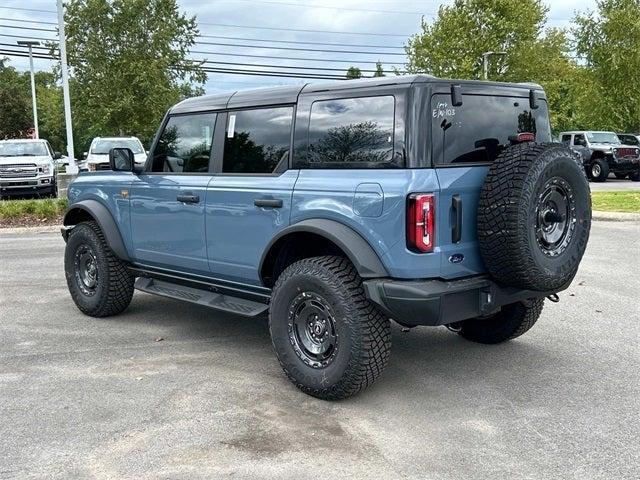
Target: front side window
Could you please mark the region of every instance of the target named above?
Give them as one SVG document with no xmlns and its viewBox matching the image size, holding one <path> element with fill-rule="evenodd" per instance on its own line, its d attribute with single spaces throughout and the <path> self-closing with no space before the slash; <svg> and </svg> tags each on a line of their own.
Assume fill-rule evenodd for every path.
<svg viewBox="0 0 640 480">
<path fill-rule="evenodd" d="M 568 135 L 562 135 L 561 142 L 567 145 L 569 145 L 571 140 L 571 136 L 570 134 Z"/>
<path fill-rule="evenodd" d="M 223 173 L 271 173 L 284 170 L 288 165 L 290 150 L 293 113 L 293 107 L 264 108 L 229 112 L 227 126 L 225 134 L 225 143 L 223 165 Z"/>
<path fill-rule="evenodd" d="M 394 158 L 394 125 L 395 101 L 393 96 L 378 96 L 317 101 L 312 104 L 309 125 L 309 141 L 306 166 L 312 168 L 385 168 L 401 166 L 401 162 Z"/>
<path fill-rule="evenodd" d="M 580 134 L 576 134 L 574 138 L 574 145 L 579 146 L 584 146 L 586 145 L 586 141 L 584 135 Z"/>
<path fill-rule="evenodd" d="M 528 97 L 463 95 L 463 103 L 459 106 L 452 106 L 450 94 L 437 94 L 432 97 L 430 114 L 432 123 L 432 153 L 435 164 L 492 163 L 506 146 L 510 145 L 511 139 L 521 133 L 533 133 L 537 142 L 551 142 L 551 133 L 546 102 L 541 100 L 537 109 L 530 109 Z"/>
<path fill-rule="evenodd" d="M 188 173 L 204 173 L 209 171 L 209 165 L 213 134 L 216 118 L 216 113 L 202 113 L 176 116 L 169 119 L 156 145 L 153 155 L 152 171 L 157 172 Z"/>
</svg>

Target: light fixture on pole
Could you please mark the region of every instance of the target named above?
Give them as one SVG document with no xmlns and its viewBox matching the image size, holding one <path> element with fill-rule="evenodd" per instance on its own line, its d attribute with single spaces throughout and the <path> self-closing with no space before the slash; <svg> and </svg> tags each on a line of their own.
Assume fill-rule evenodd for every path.
<svg viewBox="0 0 640 480">
<path fill-rule="evenodd" d="M 39 138 L 39 132 L 37 112 L 36 92 L 35 85 L 34 69 L 32 51 L 33 46 L 41 45 L 39 41 L 19 40 L 21 41 L 17 41 L 17 45 L 28 47 L 30 67 L 31 87 L 32 98 L 33 114 L 34 124 L 35 138 Z"/>
<path fill-rule="evenodd" d="M 483 66 L 483 78 L 484 80 L 488 80 L 488 62 L 489 56 L 494 55 L 505 55 L 508 53 L 504 51 L 493 52 L 495 51 L 487 51 L 489 52 L 485 52 L 482 54 Z"/>
</svg>

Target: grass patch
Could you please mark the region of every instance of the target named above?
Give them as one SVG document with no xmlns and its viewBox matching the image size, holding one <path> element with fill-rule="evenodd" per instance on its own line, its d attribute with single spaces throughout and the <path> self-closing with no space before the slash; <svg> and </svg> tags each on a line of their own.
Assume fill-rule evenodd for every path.
<svg viewBox="0 0 640 480">
<path fill-rule="evenodd" d="M 625 212 L 631 212 L 640 213 L 640 190 L 636 191 L 602 191 L 592 192 L 592 206 L 593 210 L 602 211 Z"/>
<path fill-rule="evenodd" d="M 41 220 L 52 220 L 61 216 L 67 208 L 68 203 L 66 198 L 61 198 L 57 199 L 40 199 L 10 200 L 0 201 L 0 220 L 14 221 L 18 219 L 25 218 Z"/>
</svg>

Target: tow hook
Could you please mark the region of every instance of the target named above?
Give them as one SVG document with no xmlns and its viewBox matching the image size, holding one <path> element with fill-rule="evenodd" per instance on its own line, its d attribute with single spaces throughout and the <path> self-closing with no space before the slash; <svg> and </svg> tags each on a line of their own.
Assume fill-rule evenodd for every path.
<svg viewBox="0 0 640 480">
<path fill-rule="evenodd" d="M 555 303 L 557 303 L 560 301 L 559 297 L 557 293 L 555 293 L 548 295 L 546 298 Z"/>
</svg>

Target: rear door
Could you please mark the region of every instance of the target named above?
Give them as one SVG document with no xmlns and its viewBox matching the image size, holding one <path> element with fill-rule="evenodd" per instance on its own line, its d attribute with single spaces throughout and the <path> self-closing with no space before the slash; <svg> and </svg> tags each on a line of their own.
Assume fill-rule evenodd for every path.
<svg viewBox="0 0 640 480">
<path fill-rule="evenodd" d="M 226 127 L 224 133 L 224 151 L 215 176 L 208 186 L 206 205 L 206 231 L 209 268 L 216 278 L 256 285 L 260 285 L 258 270 L 261 257 L 269 242 L 277 232 L 289 224 L 292 193 L 299 171 L 289 169 L 290 162 L 294 105 L 276 106 L 230 110 L 226 115 Z"/>
<path fill-rule="evenodd" d="M 479 194 L 489 166 L 510 142 L 509 137 L 526 132 L 535 134 L 538 142 L 552 141 L 546 101 L 542 98 L 537 99 L 538 108 L 530 108 L 529 91 L 524 89 L 520 91 L 504 92 L 489 95 L 467 93 L 462 95 L 462 106 L 452 106 L 450 93 L 435 93 L 431 100 L 432 156 L 440 187 L 437 209 L 438 215 L 437 243 L 441 248 L 441 270 L 443 278 L 452 278 L 480 273 L 484 271 L 477 244 L 476 220 Z"/>
<path fill-rule="evenodd" d="M 135 260 L 139 263 L 181 271 L 208 273 L 208 262 L 206 252 L 205 220 L 204 216 L 206 189 L 212 175 L 210 171 L 213 133 L 216 121 L 216 113 L 195 113 L 168 117 L 151 155 L 151 161 L 146 164 L 148 170 L 136 177 L 132 184 L 130 194 L 132 242 Z"/>
</svg>

